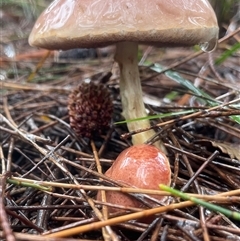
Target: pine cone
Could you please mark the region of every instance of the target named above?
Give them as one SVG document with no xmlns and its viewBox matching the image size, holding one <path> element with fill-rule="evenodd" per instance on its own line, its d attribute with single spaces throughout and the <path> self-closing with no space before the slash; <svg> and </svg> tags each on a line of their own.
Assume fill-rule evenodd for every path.
<svg viewBox="0 0 240 241">
<path fill-rule="evenodd" d="M 76 135 L 79 136 L 91 138 L 93 135 L 100 134 L 109 127 L 110 122 L 112 117 L 113 110 L 113 106 L 112 99 L 108 90 L 103 84 L 96 84 L 91 82 L 89 83 L 83 83 L 73 90 L 68 99 L 68 109 L 70 120 L 70 124 L 71 128 L 75 131 Z"/>
</svg>

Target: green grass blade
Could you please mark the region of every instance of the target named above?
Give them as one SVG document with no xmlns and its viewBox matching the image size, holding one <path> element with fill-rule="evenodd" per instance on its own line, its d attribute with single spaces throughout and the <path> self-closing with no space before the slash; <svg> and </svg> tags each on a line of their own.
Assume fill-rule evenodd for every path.
<svg viewBox="0 0 240 241">
<path fill-rule="evenodd" d="M 228 217 L 232 218 L 232 219 L 240 221 L 240 213 L 238 212 L 232 211 L 230 210 L 214 204 L 206 202 L 200 199 L 193 197 L 189 196 L 186 194 L 182 192 L 167 186 L 162 184 L 160 184 L 159 187 L 161 190 L 166 191 L 174 195 L 175 196 L 182 198 L 184 200 L 189 200 L 210 210 L 213 211 L 221 213 Z"/>
<path fill-rule="evenodd" d="M 177 72 L 168 70 L 165 73 L 166 76 L 178 83 L 198 96 L 203 98 L 210 106 L 216 105 L 216 103 L 220 104 L 209 95 L 203 91 L 196 87 L 189 81 L 185 79 L 179 74 Z M 164 67 L 158 64 L 154 64 L 154 66 L 150 68 L 156 72 L 160 72 L 165 69 L 164 68 Z"/>
<path fill-rule="evenodd" d="M 44 191 L 52 191 L 52 188 L 50 187 L 46 187 L 36 183 L 22 182 L 18 182 L 20 181 L 12 180 L 10 177 L 8 180 L 7 178 L 7 183 L 8 183 L 18 186 L 28 187 Z"/>
<path fill-rule="evenodd" d="M 200 96 L 197 98 L 202 98 L 202 100 L 206 102 L 208 105 L 212 107 L 217 105 L 220 103 L 217 101 L 209 95 L 200 89 L 196 87 L 189 81 L 185 79 L 180 75 L 177 72 L 168 70 L 169 71 L 164 72 L 165 75 L 176 82 L 183 86 L 188 90 L 189 90 L 196 95 Z M 158 73 L 162 72 L 165 68 L 159 64 L 155 63 L 151 68 L 153 70 Z M 236 116 L 230 116 L 231 119 L 239 124 L 240 124 L 240 116 L 238 115 L 234 115 Z M 239 42 L 238 44 L 240 44 Z"/>
<path fill-rule="evenodd" d="M 151 116 L 147 116 L 145 117 L 139 118 L 128 120 L 126 120 L 113 123 L 116 124 L 120 124 L 127 123 L 131 122 L 144 120 L 148 119 L 149 120 L 158 118 L 162 118 L 174 116 L 184 115 L 187 114 L 194 113 L 194 110 L 185 110 L 187 111 L 171 112 L 172 113 L 159 114 Z"/>
<path fill-rule="evenodd" d="M 222 64 L 225 60 L 231 56 L 240 49 L 240 42 L 238 43 L 237 43 L 232 46 L 231 47 L 229 50 L 224 51 L 220 57 L 216 59 L 215 64 L 218 65 Z"/>
<path fill-rule="evenodd" d="M 240 124 L 240 116 L 238 115 L 234 115 L 229 117 L 231 118 L 231 119 L 237 123 Z"/>
</svg>

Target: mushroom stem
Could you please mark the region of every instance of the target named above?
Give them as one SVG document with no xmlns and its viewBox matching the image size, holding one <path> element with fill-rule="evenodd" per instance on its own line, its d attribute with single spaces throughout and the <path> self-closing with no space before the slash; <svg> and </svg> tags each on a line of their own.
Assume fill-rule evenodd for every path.
<svg viewBox="0 0 240 241">
<path fill-rule="evenodd" d="M 123 110 L 122 114 L 126 120 L 134 119 L 148 116 L 147 115 L 143 101 L 141 84 L 139 75 L 138 64 L 138 43 L 132 42 L 120 42 L 116 44 L 115 60 L 118 64 L 120 69 L 120 92 Z M 155 131 L 151 129 L 151 130 L 146 131 L 136 134 L 132 136 L 132 143 L 135 145 L 144 143 L 155 135 Z M 127 123 L 128 129 L 130 132 L 141 128 L 146 128 L 150 127 L 150 122 L 146 119 L 144 120 L 131 122 Z M 165 148 L 161 142 L 155 142 L 154 145 L 161 149 L 165 151 Z"/>
</svg>

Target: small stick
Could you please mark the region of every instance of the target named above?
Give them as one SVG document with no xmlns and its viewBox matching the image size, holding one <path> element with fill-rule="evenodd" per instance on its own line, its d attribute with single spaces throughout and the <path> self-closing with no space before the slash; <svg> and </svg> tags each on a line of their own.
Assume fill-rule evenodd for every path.
<svg viewBox="0 0 240 241">
<path fill-rule="evenodd" d="M 16 241 L 16 240 L 11 229 L 10 224 L 9 226 L 7 215 L 5 211 L 4 204 L 4 200 L 3 202 L 5 189 L 7 175 L 10 175 L 7 172 L 2 175 L 0 175 L 0 223 L 5 235 L 6 240 L 11 241 Z M 3 158 L 2 156 L 1 159 Z"/>
<path fill-rule="evenodd" d="M 219 155 L 219 151 L 216 151 L 204 162 L 203 163 L 200 167 L 195 173 L 188 181 L 181 189 L 182 193 L 183 192 L 189 188 L 192 183 L 198 176 L 209 163 L 215 158 Z"/>
<path fill-rule="evenodd" d="M 102 221 L 95 222 L 84 225 L 77 227 L 72 228 L 54 233 L 46 235 L 45 237 L 49 238 L 50 236 L 51 238 L 66 237 L 71 236 L 75 234 L 83 233 L 89 231 L 96 230 L 100 228 L 104 227 L 108 225 L 114 225 L 131 220 L 138 219 L 165 212 L 172 210 L 190 206 L 194 203 L 190 201 L 186 201 L 180 203 L 168 205 L 169 206 L 163 206 L 142 211 L 117 217 Z"/>
<path fill-rule="evenodd" d="M 102 229 L 103 236 L 105 241 L 111 241 L 111 240 L 115 241 L 119 240 L 117 236 L 113 231 L 109 225 L 108 229 L 107 230 L 104 226 Z M 98 152 L 97 152 L 95 144 L 93 140 L 91 140 L 91 146 L 93 151 L 94 157 L 96 164 L 98 173 L 102 174 L 102 169 L 100 161 L 98 156 Z M 108 207 L 105 205 L 103 205 L 102 209 L 103 219 L 106 220 L 108 219 Z M 101 190 L 101 200 L 104 202 L 106 202 L 106 195 L 105 190 Z M 102 178 L 99 179 L 102 180 Z"/>
<path fill-rule="evenodd" d="M 31 82 L 35 76 L 36 74 L 41 68 L 46 60 L 51 54 L 52 53 L 51 51 L 47 51 L 43 56 L 37 65 L 34 71 L 28 76 L 27 81 L 27 82 Z"/>
</svg>

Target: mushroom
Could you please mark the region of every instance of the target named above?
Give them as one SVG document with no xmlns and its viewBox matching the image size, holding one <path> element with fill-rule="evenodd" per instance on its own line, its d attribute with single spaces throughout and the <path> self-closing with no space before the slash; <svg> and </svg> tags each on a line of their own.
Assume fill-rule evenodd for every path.
<svg viewBox="0 0 240 241">
<path fill-rule="evenodd" d="M 148 189 L 159 190 L 159 184 L 170 185 L 171 181 L 171 171 L 168 159 L 164 153 L 154 146 L 145 144 L 142 144 L 129 147 L 122 152 L 121 152 L 110 168 L 106 171 L 105 175 L 118 182 L 124 185 L 140 188 Z M 106 193 L 106 199 L 108 203 L 138 208 L 145 206 L 142 203 L 132 196 L 128 194 L 120 192 L 108 191 Z M 165 197 L 157 195 L 148 195 L 161 201 Z M 108 209 L 110 213 L 113 213 L 120 210 L 112 207 Z M 100 200 L 100 192 L 98 192 L 97 199 Z"/>
<path fill-rule="evenodd" d="M 124 117 L 128 120 L 147 116 L 142 97 L 142 90 L 139 75 L 137 53 L 138 55 L 138 44 L 143 44 L 161 47 L 172 46 L 192 46 L 196 44 L 200 44 L 204 50 L 210 51 L 215 48 L 218 36 L 218 28 L 216 16 L 211 6 L 207 0 L 107 0 L 55 0 L 50 5 L 40 16 L 34 26 L 29 38 L 30 45 L 45 48 L 51 50 L 57 49 L 64 50 L 75 48 L 89 48 L 102 47 L 114 44 L 116 45 L 116 50 L 115 59 L 118 63 L 120 71 L 120 92 Z M 132 137 L 133 144 L 140 144 L 144 143 L 155 135 L 153 129 L 137 134 Z M 140 128 L 146 128 L 150 127 L 150 123 L 147 119 L 127 123 L 129 131 L 134 131 Z M 156 145 L 164 149 L 164 146 L 157 142 Z"/>
</svg>

